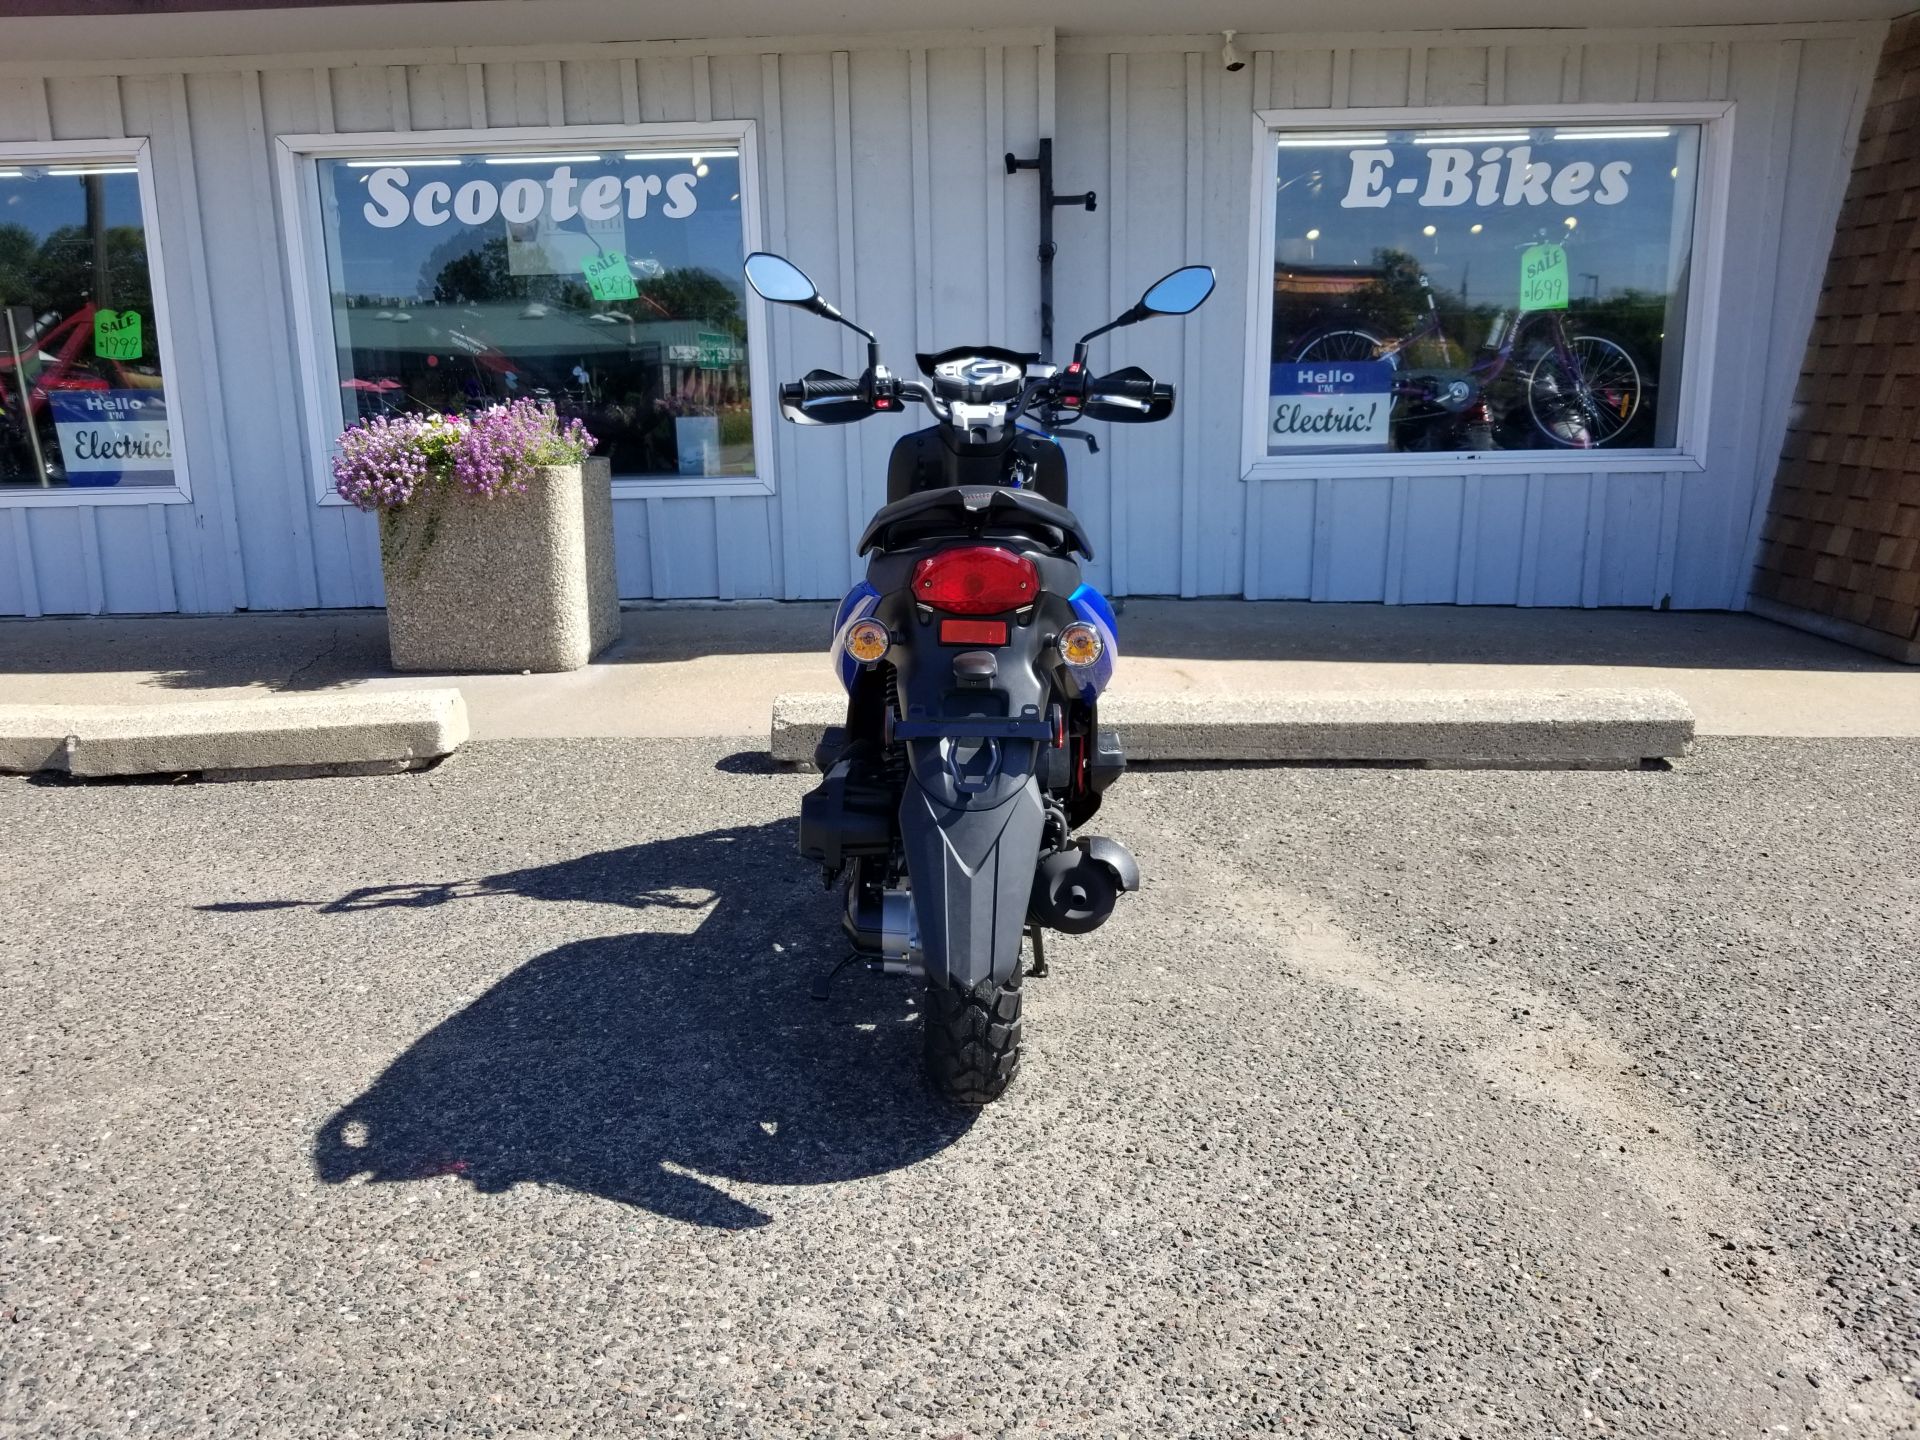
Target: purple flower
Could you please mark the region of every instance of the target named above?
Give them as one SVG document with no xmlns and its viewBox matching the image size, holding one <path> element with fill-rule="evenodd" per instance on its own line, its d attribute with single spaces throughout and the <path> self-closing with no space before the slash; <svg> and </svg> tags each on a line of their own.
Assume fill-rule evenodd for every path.
<svg viewBox="0 0 1920 1440">
<path fill-rule="evenodd" d="M 432 463 L 426 437 L 442 417 L 407 415 L 395 417 L 380 416 L 345 431 L 339 439 L 339 452 L 332 465 L 336 491 L 347 501 L 367 510 L 395 509 L 409 502 L 432 478 Z"/>
<path fill-rule="evenodd" d="M 561 421 L 553 404 L 524 398 L 464 416 L 431 414 L 376 417 L 343 432 L 332 468 L 337 494 L 362 509 L 376 511 L 398 509 L 431 489 L 453 487 L 470 496 L 485 498 L 525 491 L 535 467 L 578 464 L 598 444 L 578 418 Z"/>
<path fill-rule="evenodd" d="M 469 417 L 463 432 L 451 447 L 452 477 L 462 491 L 481 498 L 525 491 L 535 467 L 579 463 L 597 443 L 577 417 L 561 422 L 552 403 L 520 398 L 510 404 L 492 406 Z"/>
</svg>

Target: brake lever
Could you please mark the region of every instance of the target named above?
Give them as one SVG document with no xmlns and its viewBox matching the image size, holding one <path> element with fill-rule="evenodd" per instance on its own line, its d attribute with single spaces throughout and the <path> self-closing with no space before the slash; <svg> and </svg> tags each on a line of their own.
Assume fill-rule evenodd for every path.
<svg viewBox="0 0 1920 1440">
<path fill-rule="evenodd" d="M 1055 441 L 1065 438 L 1079 441 L 1086 444 L 1090 455 L 1100 453 L 1096 437 L 1092 433 L 1064 428 L 1057 429 L 1036 427 L 1034 433 L 1039 433 Z"/>
</svg>

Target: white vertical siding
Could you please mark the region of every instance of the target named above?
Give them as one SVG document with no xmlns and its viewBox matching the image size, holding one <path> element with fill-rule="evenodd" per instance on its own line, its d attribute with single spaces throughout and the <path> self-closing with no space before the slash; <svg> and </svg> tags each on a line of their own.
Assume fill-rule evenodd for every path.
<svg viewBox="0 0 1920 1440">
<path fill-rule="evenodd" d="M 913 352 L 980 338 L 1023 348 L 1038 343 L 1037 186 L 1032 171 L 1006 177 L 1000 157 L 1053 135 L 1059 188 L 1100 192 L 1098 211 L 1057 210 L 1056 355 L 1173 266 L 1207 260 L 1220 274 L 1216 297 L 1190 321 L 1149 323 L 1101 341 L 1100 365 L 1140 364 L 1182 386 L 1174 424 L 1106 433 L 1099 457 L 1070 448 L 1077 507 L 1100 552 L 1091 575 L 1114 593 L 1546 605 L 1738 605 L 1837 206 L 1878 31 L 1816 27 L 1790 39 L 1761 29 L 1624 37 L 1565 32 L 1388 36 L 1364 43 L 1242 36 L 1251 63 L 1230 75 L 1218 65 L 1216 39 L 1053 41 L 1046 31 L 745 45 L 607 45 L 522 59 L 486 52 L 249 69 L 208 59 L 168 73 L 0 75 L 0 140 L 150 136 L 178 363 L 169 383 L 187 425 L 192 504 L 0 509 L 0 614 L 361 606 L 381 601 L 377 532 L 367 516 L 311 498 L 272 145 L 278 134 L 751 118 L 759 122 L 765 245 L 787 251 L 908 370 Z M 1711 99 L 1737 103 L 1733 189 L 1707 473 L 1458 474 L 1241 480 L 1239 440 L 1252 227 L 1250 116 L 1256 109 Z M 852 540 L 883 496 L 886 453 L 905 422 L 880 420 L 838 431 L 776 426 L 771 495 L 621 499 L 614 522 L 621 593 L 629 597 L 813 598 L 836 595 L 854 575 Z M 775 313 L 769 347 L 778 375 L 863 363 L 854 337 L 807 317 Z"/>
<path fill-rule="evenodd" d="M 0 139 L 152 136 L 160 226 L 167 241 L 178 367 L 169 384 L 187 421 L 194 499 L 190 506 L 0 509 L 0 615 L 378 605 L 382 597 L 376 528 L 367 515 L 314 503 L 299 404 L 280 208 L 269 161 L 278 134 L 749 118 L 760 121 L 767 245 L 787 250 L 883 339 L 894 365 L 910 369 L 913 351 L 974 337 L 1032 344 L 1038 328 L 1037 276 L 1029 259 L 1038 209 L 1030 176 L 1009 182 L 999 164 L 1005 148 L 1030 153 L 1039 138 L 1044 39 L 1018 33 L 931 48 L 810 48 L 701 55 L 673 45 L 575 58 L 354 64 L 230 71 L 211 61 L 168 74 L 0 78 Z M 852 541 L 883 497 L 886 453 L 896 430 L 877 425 L 802 435 L 777 426 L 776 495 L 623 499 L 616 504 L 616 556 L 623 597 L 815 598 L 839 594 L 853 575 Z M 773 317 L 773 354 L 782 377 L 818 365 L 856 370 L 865 357 L 846 332 L 780 312 Z"/>
<path fill-rule="evenodd" d="M 1121 593 L 1242 594 L 1251 597 L 1546 605 L 1738 606 L 1847 170 L 1860 91 L 1870 78 L 1877 33 L 1814 31 L 1801 39 L 1730 30 L 1720 38 L 1522 38 L 1290 47 L 1282 37 L 1261 37 L 1245 71 L 1224 75 L 1211 48 L 1077 37 L 1062 43 L 1062 103 L 1089 124 L 1109 123 L 1075 154 L 1091 158 L 1102 143 L 1111 159 L 1108 183 L 1129 202 L 1110 212 L 1084 265 L 1063 246 L 1062 333 L 1094 320 L 1173 263 L 1207 259 L 1221 269 L 1221 294 L 1197 319 L 1202 335 L 1198 358 L 1167 345 L 1165 327 L 1148 325 L 1112 338 L 1106 363 L 1138 363 L 1182 382 L 1186 422 L 1203 437 L 1200 462 L 1124 436 L 1127 453 L 1108 462 L 1095 531 L 1120 551 L 1109 573 Z M 1238 480 L 1246 272 L 1250 113 L 1260 108 L 1734 100 L 1733 186 L 1705 472 L 1387 475 Z M 1197 162 L 1207 178 L 1202 217 L 1178 233 L 1190 197 L 1178 187 Z M 1179 155 L 1179 140 L 1198 131 L 1199 147 Z M 1167 495 L 1178 487 L 1188 503 L 1170 509 Z"/>
<path fill-rule="evenodd" d="M 325 607 L 367 606 L 382 603 L 377 530 L 371 517 L 346 507 L 323 507 L 312 504 L 304 427 L 298 423 L 300 399 L 294 368 L 298 362 L 291 337 L 275 334 L 287 387 L 281 412 L 294 422 L 280 427 L 294 463 L 296 499 L 307 515 L 310 551 L 305 563 L 313 578 L 318 605 Z M 332 70 L 297 70 L 260 71 L 262 130 L 257 155 L 248 158 L 260 167 L 261 178 L 254 199 L 263 212 L 274 216 L 276 245 L 260 259 L 263 269 L 270 265 L 277 289 L 272 296 L 284 326 L 294 307 L 292 284 L 278 237 L 284 233 L 278 188 L 268 177 L 270 137 L 284 133 L 327 133 L 337 128 L 338 107 Z M 391 114 L 391 85 L 387 103 Z"/>
</svg>

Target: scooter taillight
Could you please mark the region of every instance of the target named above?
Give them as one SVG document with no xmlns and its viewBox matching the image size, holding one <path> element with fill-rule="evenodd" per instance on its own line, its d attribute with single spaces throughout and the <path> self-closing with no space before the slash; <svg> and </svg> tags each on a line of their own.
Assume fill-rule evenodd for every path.
<svg viewBox="0 0 1920 1440">
<path fill-rule="evenodd" d="M 1021 609 L 1033 603 L 1038 593 L 1038 573 L 1032 561 L 1000 547 L 971 546 L 942 551 L 919 562 L 912 573 L 912 591 L 917 602 L 945 612 L 968 615 L 995 614 Z"/>
</svg>

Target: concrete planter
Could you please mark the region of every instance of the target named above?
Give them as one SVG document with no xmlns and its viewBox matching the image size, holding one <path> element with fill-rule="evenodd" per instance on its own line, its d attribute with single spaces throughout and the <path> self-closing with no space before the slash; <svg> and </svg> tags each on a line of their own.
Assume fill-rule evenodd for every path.
<svg viewBox="0 0 1920 1440">
<path fill-rule="evenodd" d="M 560 671 L 577 669 L 619 635 L 620 621 L 614 566 L 610 464 L 592 456 L 582 465 L 537 470 L 526 494 L 482 500 L 444 494 L 381 516 L 381 536 L 392 666 L 398 671 Z"/>
</svg>

